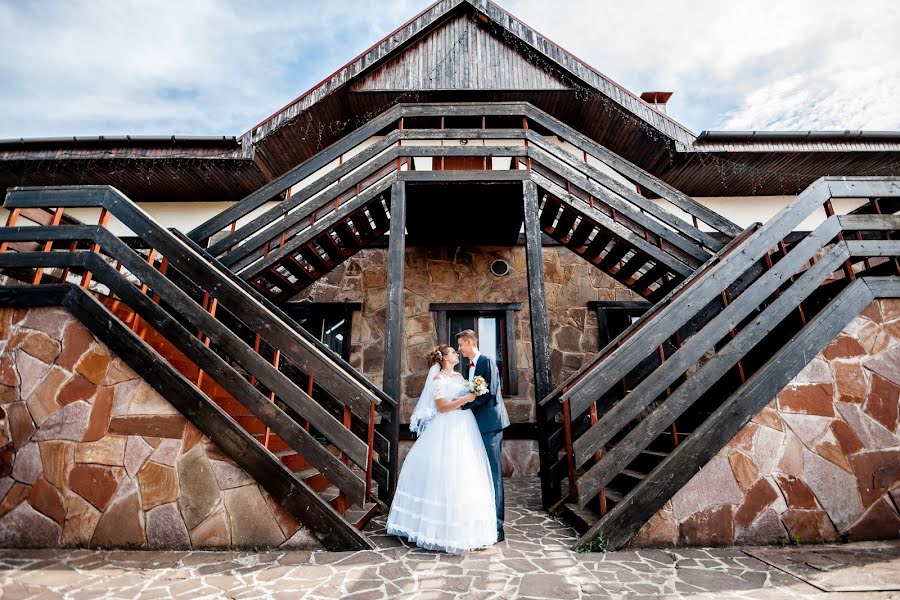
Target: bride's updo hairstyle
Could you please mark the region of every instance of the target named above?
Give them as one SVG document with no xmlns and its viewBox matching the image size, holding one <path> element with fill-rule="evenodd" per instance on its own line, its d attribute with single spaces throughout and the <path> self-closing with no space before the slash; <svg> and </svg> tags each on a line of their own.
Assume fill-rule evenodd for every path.
<svg viewBox="0 0 900 600">
<path fill-rule="evenodd" d="M 449 345 L 439 345 L 426 355 L 426 359 L 428 360 L 429 367 L 435 364 L 441 364 L 446 357 L 449 351 L 452 347 Z"/>
</svg>

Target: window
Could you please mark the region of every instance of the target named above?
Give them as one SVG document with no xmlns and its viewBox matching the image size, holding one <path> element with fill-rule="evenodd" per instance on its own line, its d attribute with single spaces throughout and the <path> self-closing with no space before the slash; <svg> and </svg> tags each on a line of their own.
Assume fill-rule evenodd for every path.
<svg viewBox="0 0 900 600">
<path fill-rule="evenodd" d="M 350 352 L 350 341 L 352 318 L 353 311 L 361 308 L 361 303 L 324 303 L 301 302 L 286 304 L 283 308 L 287 314 L 312 335 L 317 338 L 345 360 L 349 360 Z"/>
<path fill-rule="evenodd" d="M 598 320 L 599 340 L 599 350 L 607 345 L 651 308 L 651 303 L 640 301 L 596 301 L 588 303 L 589 309 L 596 310 Z"/>
<path fill-rule="evenodd" d="M 455 335 L 464 329 L 473 329 L 479 337 L 479 349 L 482 354 L 491 358 L 496 362 L 501 378 L 501 391 L 504 396 L 518 395 L 516 355 L 515 357 L 515 325 L 514 314 L 522 306 L 518 303 L 494 304 L 457 304 L 433 303 L 430 308 L 435 315 L 438 343 L 443 344 L 448 343 L 458 349 Z M 461 373 L 468 373 L 468 360 L 463 356 L 457 368 Z"/>
</svg>

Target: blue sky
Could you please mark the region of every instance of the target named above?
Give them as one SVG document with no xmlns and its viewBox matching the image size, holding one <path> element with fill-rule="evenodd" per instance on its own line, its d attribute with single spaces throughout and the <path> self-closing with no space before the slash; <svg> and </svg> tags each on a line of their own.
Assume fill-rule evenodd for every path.
<svg viewBox="0 0 900 600">
<path fill-rule="evenodd" d="M 250 1 L 204 0 L 108 0 L 36 1 L 0 0 L 0 138 L 127 134 L 239 135 L 326 76 L 430 4 L 425 0 Z M 669 114 L 698 134 L 703 129 L 834 130 L 899 130 L 900 118 L 900 3 L 888 0 L 839 1 L 601 0 L 500 0 L 504 8 L 631 91 L 670 90 Z"/>
</svg>

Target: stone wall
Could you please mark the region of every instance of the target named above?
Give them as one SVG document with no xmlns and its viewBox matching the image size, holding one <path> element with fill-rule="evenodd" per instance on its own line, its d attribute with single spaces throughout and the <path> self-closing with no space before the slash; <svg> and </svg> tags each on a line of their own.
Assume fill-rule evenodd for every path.
<svg viewBox="0 0 900 600">
<path fill-rule="evenodd" d="M 518 395 L 505 399 L 512 422 L 535 422 L 535 406 L 526 268 L 524 247 L 427 248 L 415 247 L 406 249 L 404 280 L 405 343 L 402 360 L 402 421 L 407 422 L 423 385 L 427 367 L 424 355 L 437 344 L 436 322 L 429 308 L 430 303 L 522 303 L 522 309 L 515 313 L 516 359 L 518 371 Z M 549 246 L 542 249 L 549 323 L 553 382 L 559 384 L 599 350 L 596 315 L 586 307 L 589 301 L 635 300 L 639 297 L 566 248 Z M 353 316 L 350 363 L 377 385 L 381 385 L 384 361 L 384 327 L 386 296 L 386 250 L 370 249 L 360 252 L 306 290 L 296 300 L 359 302 L 363 305 L 361 311 Z M 537 443 L 532 440 L 507 440 L 504 444 L 504 473 L 508 476 L 533 476 L 538 474 Z M 492 274 L 489 267 L 494 259 L 504 259 L 510 266 L 509 274 L 500 278 Z"/>
<path fill-rule="evenodd" d="M 852 541 L 900 537 L 900 306 L 899 300 L 875 301 L 822 352 L 803 371 L 643 527 L 634 541 L 635 546 L 662 545 L 697 545 L 813 543 L 847 539 Z"/>
<path fill-rule="evenodd" d="M 168 403 L 68 313 L 59 309 L 0 310 L 0 547 L 118 547 L 145 548 L 320 547 L 319 542 L 245 473 Z"/>
</svg>

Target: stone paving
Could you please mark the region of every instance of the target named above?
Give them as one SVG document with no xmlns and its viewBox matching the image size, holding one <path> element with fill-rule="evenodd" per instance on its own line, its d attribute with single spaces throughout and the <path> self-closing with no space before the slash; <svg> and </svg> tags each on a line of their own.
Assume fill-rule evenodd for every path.
<svg viewBox="0 0 900 600">
<path fill-rule="evenodd" d="M 411 548 L 397 539 L 384 535 L 384 517 L 370 524 L 369 531 L 380 547 L 375 551 L 353 552 L 266 551 L 262 552 L 170 552 L 63 550 L 0 550 L 0 599 L 36 598 L 247 598 L 340 598 L 358 600 L 397 598 L 458 599 L 552 598 L 567 599 L 610 598 L 640 599 L 659 598 L 740 598 L 813 599 L 900 598 L 900 592 L 826 592 L 737 548 L 699 549 L 680 548 L 615 552 L 606 554 L 580 554 L 569 551 L 575 532 L 541 512 L 536 479 L 507 480 L 507 541 L 488 549 L 464 555 L 448 555 Z M 860 556 L 870 556 L 878 572 L 900 572 L 900 544 L 896 543 L 859 544 Z M 856 560 L 854 574 L 865 581 L 867 569 Z M 845 554 L 855 546 L 840 546 Z"/>
</svg>

